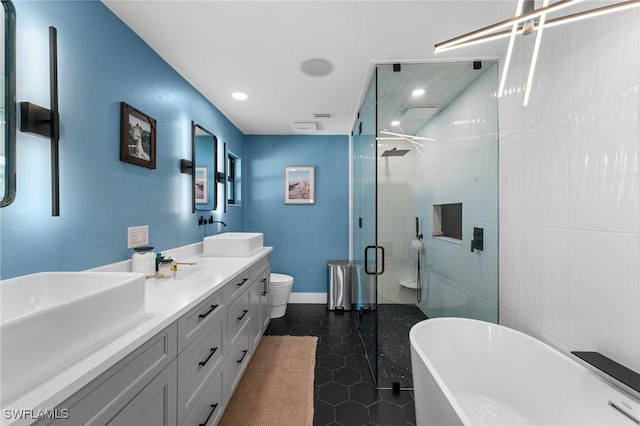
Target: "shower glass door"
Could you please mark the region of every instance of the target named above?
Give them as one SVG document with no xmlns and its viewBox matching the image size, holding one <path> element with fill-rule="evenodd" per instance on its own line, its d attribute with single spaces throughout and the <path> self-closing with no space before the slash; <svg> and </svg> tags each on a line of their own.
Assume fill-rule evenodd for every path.
<svg viewBox="0 0 640 426">
<path fill-rule="evenodd" d="M 378 250 L 370 248 L 376 246 L 376 232 L 377 228 L 376 211 L 376 106 L 375 97 L 376 87 L 374 75 L 359 113 L 358 119 L 352 132 L 352 169 L 353 215 L 352 219 L 353 227 L 353 262 L 355 266 L 355 290 L 354 311 L 367 358 L 374 380 L 377 374 L 377 318 L 376 314 L 377 300 L 377 275 L 369 273 L 375 271 L 378 267 Z"/>
<path fill-rule="evenodd" d="M 408 332 L 414 324 L 425 319 L 444 316 L 473 318 L 497 323 L 498 269 L 498 182 L 497 65 L 492 62 L 377 64 L 352 133 L 352 191 L 353 196 L 352 235 L 352 252 L 356 276 L 354 311 L 373 378 L 378 388 L 411 389 L 413 385 Z"/>
</svg>

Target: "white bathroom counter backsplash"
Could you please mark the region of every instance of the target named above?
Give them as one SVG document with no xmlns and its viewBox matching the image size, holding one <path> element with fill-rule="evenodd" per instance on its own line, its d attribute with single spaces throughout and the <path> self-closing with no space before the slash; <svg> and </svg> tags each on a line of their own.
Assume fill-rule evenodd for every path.
<svg viewBox="0 0 640 426">
<path fill-rule="evenodd" d="M 52 410 L 127 355 L 233 279 L 243 270 L 252 265 L 272 251 L 272 247 L 263 247 L 252 257 L 202 257 L 202 242 L 171 251 L 179 262 L 195 262 L 197 265 L 180 265 L 176 278 L 147 279 L 145 285 L 145 316 L 139 323 L 112 340 L 101 345 L 61 371 L 54 374 L 25 394 L 2 407 L 3 413 L 7 410 Z M 92 269 L 92 271 L 130 272 L 130 261 L 125 261 Z M 8 424 L 3 417 L 1 424 Z M 23 424 L 18 421 L 10 424 Z"/>
</svg>

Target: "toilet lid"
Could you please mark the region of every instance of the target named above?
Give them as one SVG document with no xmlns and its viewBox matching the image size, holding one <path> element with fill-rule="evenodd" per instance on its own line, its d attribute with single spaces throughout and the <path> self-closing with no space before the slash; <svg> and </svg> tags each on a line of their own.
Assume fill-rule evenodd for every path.
<svg viewBox="0 0 640 426">
<path fill-rule="evenodd" d="M 278 284 L 288 283 L 293 282 L 293 277 L 284 274 L 272 273 L 270 277 L 270 279 L 271 283 Z"/>
</svg>

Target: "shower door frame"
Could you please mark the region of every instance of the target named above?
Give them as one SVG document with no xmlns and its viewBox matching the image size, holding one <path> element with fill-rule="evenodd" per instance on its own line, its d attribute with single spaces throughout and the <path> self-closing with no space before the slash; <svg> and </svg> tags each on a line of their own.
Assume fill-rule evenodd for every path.
<svg viewBox="0 0 640 426">
<path fill-rule="evenodd" d="M 377 316 L 378 296 L 378 275 L 384 272 L 384 263 L 379 267 L 379 261 L 384 262 L 384 255 L 379 259 L 378 254 L 385 250 L 378 246 L 378 225 L 377 221 L 378 211 L 378 195 L 377 191 L 378 179 L 378 169 L 377 160 L 378 150 L 376 137 L 378 133 L 377 112 L 377 67 L 376 65 L 368 92 L 373 89 L 373 113 L 371 117 L 373 124 L 372 135 L 367 135 L 363 130 L 363 123 L 367 123 L 363 114 L 359 113 L 357 123 L 358 129 L 352 132 L 353 151 L 354 156 L 360 164 L 358 180 L 360 210 L 353 215 L 353 235 L 354 241 L 353 260 L 359 269 L 357 273 L 357 281 L 361 290 L 364 286 L 366 291 L 371 291 L 373 297 L 366 303 L 360 304 L 361 300 L 354 301 L 354 312 L 365 354 L 374 383 L 377 387 L 378 377 L 377 373 L 378 353 L 378 320 Z M 373 161 L 373 176 L 368 176 L 363 180 L 362 164 L 367 164 Z M 371 194 L 363 195 L 363 189 L 373 188 Z M 367 185 L 367 177 L 373 185 Z M 362 201 L 367 199 L 369 203 Z"/>
</svg>

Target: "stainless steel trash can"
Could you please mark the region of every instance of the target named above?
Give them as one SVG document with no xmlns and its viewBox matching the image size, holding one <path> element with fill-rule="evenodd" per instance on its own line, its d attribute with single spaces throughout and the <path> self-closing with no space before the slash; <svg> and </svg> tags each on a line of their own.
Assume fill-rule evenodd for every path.
<svg viewBox="0 0 640 426">
<path fill-rule="evenodd" d="M 352 266 L 351 262 L 342 260 L 332 260 L 328 262 L 328 304 L 327 309 L 338 311 L 351 310 L 352 297 Z"/>
</svg>

